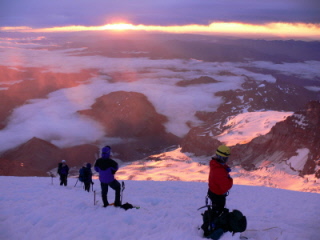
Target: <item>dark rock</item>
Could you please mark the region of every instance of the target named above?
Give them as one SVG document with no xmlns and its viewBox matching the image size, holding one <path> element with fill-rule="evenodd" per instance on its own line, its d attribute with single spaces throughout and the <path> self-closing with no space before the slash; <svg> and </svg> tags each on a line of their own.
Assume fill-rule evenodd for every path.
<svg viewBox="0 0 320 240">
<path fill-rule="evenodd" d="M 181 144 L 181 151 L 184 152 L 188 152 L 192 153 L 196 156 L 213 156 L 218 146 L 222 144 L 221 142 L 216 139 L 211 137 L 207 134 L 201 131 L 203 130 L 199 128 L 194 128 L 182 139 Z"/>
<path fill-rule="evenodd" d="M 82 144 L 84 145 L 79 145 L 67 148 L 65 148 L 61 149 L 62 160 L 63 159 L 65 159 L 70 166 L 81 166 L 85 163 L 91 163 L 91 165 L 93 165 L 95 161 L 100 155 L 100 151 L 98 146 L 91 144 Z"/>
<path fill-rule="evenodd" d="M 60 149 L 56 146 L 50 143 L 38 138 L 34 137 L 25 143 L 13 149 L 7 151 L 2 154 L 0 158 L 4 159 L 4 164 L 1 159 L 1 172 L 3 172 L 3 175 L 10 176 L 47 176 L 47 171 L 57 166 L 58 162 L 61 162 L 62 157 Z M 6 171 L 3 170 L 6 169 Z"/>
<path fill-rule="evenodd" d="M 204 84 L 215 83 L 220 82 L 210 77 L 206 76 L 202 76 L 200 77 L 195 79 L 189 80 L 182 80 L 176 83 L 177 86 L 184 87 L 191 85 L 200 84 Z"/>
<path fill-rule="evenodd" d="M 96 120 L 105 128 L 106 137 L 116 137 L 121 138 L 121 143 L 111 145 L 116 157 L 124 161 L 136 160 L 154 153 L 172 145 L 178 145 L 180 138 L 170 133 L 167 133 L 163 124 L 167 122 L 167 118 L 163 115 L 157 113 L 154 107 L 142 93 L 119 91 L 98 98 L 90 110 L 79 111 L 80 113 Z"/>
</svg>

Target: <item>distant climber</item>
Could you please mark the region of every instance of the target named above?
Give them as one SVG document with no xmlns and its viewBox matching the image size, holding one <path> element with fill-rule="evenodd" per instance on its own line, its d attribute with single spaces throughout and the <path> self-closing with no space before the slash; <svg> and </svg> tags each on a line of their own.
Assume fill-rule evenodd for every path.
<svg viewBox="0 0 320 240">
<path fill-rule="evenodd" d="M 79 176 L 79 180 L 82 181 L 84 183 L 84 187 L 85 191 L 86 191 L 90 192 L 90 188 L 91 184 L 94 184 L 92 180 L 92 176 L 91 165 L 90 163 L 86 163 L 86 165 L 80 170 L 81 172 Z M 81 180 L 80 179 L 81 177 Z"/>
<path fill-rule="evenodd" d="M 69 173 L 69 169 L 68 165 L 67 165 L 65 160 L 62 160 L 61 163 L 58 164 L 58 168 L 57 173 L 59 174 L 60 178 L 60 186 L 65 185 L 63 186 L 67 186 L 67 178 Z"/>
</svg>

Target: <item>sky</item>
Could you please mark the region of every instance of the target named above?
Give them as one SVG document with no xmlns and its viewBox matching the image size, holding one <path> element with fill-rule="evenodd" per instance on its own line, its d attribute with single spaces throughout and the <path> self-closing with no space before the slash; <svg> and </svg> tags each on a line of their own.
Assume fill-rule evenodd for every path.
<svg viewBox="0 0 320 240">
<path fill-rule="evenodd" d="M 320 39 L 320 3 L 316 0 L 273 0 L 267 1 L 245 0 L 240 1 L 234 0 L 205 0 L 201 1 L 191 0 L 178 0 L 174 1 L 166 0 L 159 1 L 139 0 L 134 1 L 128 0 L 115 1 L 111 0 L 94 0 L 90 1 L 82 0 L 55 1 L 29 0 L 2 0 L 0 4 L 0 30 L 5 31 L 42 32 L 60 31 L 127 30 L 181 33 L 219 34 L 230 35 L 263 36 L 315 39 Z"/>
<path fill-rule="evenodd" d="M 205 209 L 197 210 L 205 204 L 205 198 L 208 186 L 206 182 L 162 181 L 139 181 L 125 180 L 125 189 L 123 195 L 123 203 L 128 202 L 134 205 L 140 206 L 140 209 L 125 210 L 111 206 L 106 208 L 102 207 L 99 180 L 94 179 L 93 190 L 97 192 L 94 200 L 94 192 L 87 192 L 83 190 L 83 186 L 73 178 L 68 178 L 68 187 L 60 186 L 58 177 L 8 177 L 0 176 L 1 183 L 0 188 L 0 239 L 5 240 L 54 240 L 58 239 L 95 240 L 175 240 L 179 239 L 190 240 L 199 240 L 204 239 L 202 230 L 197 229 L 202 225 L 202 214 Z M 290 240 L 319 240 L 319 221 L 320 210 L 319 206 L 320 194 L 316 193 L 292 191 L 261 186 L 247 186 L 235 184 L 230 191 L 226 205 L 230 210 L 238 209 L 247 217 L 247 230 L 240 235 L 249 240 Z M 219 240 L 239 240 L 240 232 L 233 235 L 227 231 Z M 111 203 L 114 198 L 114 191 L 109 189 L 108 199 Z M 158 168 L 159 174 L 164 169 Z"/>
</svg>

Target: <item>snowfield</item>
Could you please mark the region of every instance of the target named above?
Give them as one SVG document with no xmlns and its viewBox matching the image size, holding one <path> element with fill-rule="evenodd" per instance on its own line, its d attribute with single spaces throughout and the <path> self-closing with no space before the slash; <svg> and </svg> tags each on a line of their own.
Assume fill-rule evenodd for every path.
<svg viewBox="0 0 320 240">
<path fill-rule="evenodd" d="M 103 208 L 100 195 L 100 186 L 97 173 L 94 177 L 94 184 L 93 189 L 96 193 L 96 202 L 93 192 L 85 192 L 75 177 L 69 178 L 67 187 L 59 186 L 59 178 L 43 177 L 8 177 L 0 176 L 1 183 L 0 212 L 0 240 L 7 240 L 71 240 L 189 240 L 204 239 L 199 228 L 203 222 L 201 214 L 206 209 L 196 210 L 205 205 L 205 198 L 207 191 L 207 180 L 209 172 L 208 162 L 211 158 L 205 157 L 195 157 L 190 154 L 182 153 L 179 147 L 170 151 L 151 156 L 149 160 L 145 160 L 128 163 L 123 163 L 117 159 L 121 167 L 116 175 L 117 179 L 126 183 L 123 202 L 128 202 L 141 207 L 138 209 L 125 210 L 113 207 Z M 246 215 L 248 222 L 247 232 L 238 234 L 225 233 L 220 240 L 248 239 L 253 240 L 320 240 L 319 224 L 320 180 L 311 175 L 303 178 L 299 176 L 284 164 L 248 172 L 238 167 L 232 168 L 231 174 L 235 183 L 227 199 L 227 208 L 240 210 Z M 298 168 L 305 155 L 306 150 L 302 149 L 296 158 L 289 160 L 287 164 Z M 242 129 L 246 136 L 251 136 L 253 132 L 249 129 Z M 114 191 L 109 189 L 109 202 L 113 201 Z M 234 135 L 234 131 L 225 135 L 225 140 Z M 240 128 L 241 124 L 235 124 L 233 130 Z M 51 171 L 56 174 L 56 168 Z"/>
<path fill-rule="evenodd" d="M 233 146 L 237 144 L 244 144 L 250 142 L 254 138 L 268 133 L 274 125 L 278 122 L 284 121 L 287 117 L 292 115 L 293 112 L 266 111 L 259 112 L 247 112 L 239 114 L 235 116 L 230 117 L 228 121 L 224 125 L 224 127 L 228 126 L 229 128 L 218 136 L 216 136 L 218 140 L 224 143 L 229 146 Z"/>
<path fill-rule="evenodd" d="M 85 192 L 79 182 L 75 185 L 77 178 L 68 178 L 68 187 L 60 186 L 58 178 L 42 177 L 7 177 L 1 176 L 0 219 L 0 239 L 5 240 L 54 240 L 58 239 L 97 240 L 187 240 L 202 239 L 202 231 L 198 229 L 202 221 L 201 214 L 204 210 L 196 210 L 205 204 L 205 197 L 207 190 L 207 182 L 159 181 L 139 181 L 125 180 L 124 202 L 128 202 L 141 207 L 140 209 L 125 210 L 111 206 L 106 208 L 102 207 L 99 181 L 95 179 L 93 188 L 97 193 L 97 201 L 94 205 L 94 192 Z M 248 224 L 247 231 L 241 234 L 251 240 L 318 240 L 320 235 L 319 224 L 320 207 L 319 207 L 320 197 L 319 193 L 301 192 L 264 187 L 252 186 L 234 185 L 227 199 L 227 208 L 232 209 L 239 209 L 247 216 Z M 240 234 L 226 233 L 220 240 L 239 239 Z M 109 202 L 113 200 L 115 191 L 109 190 Z"/>
<path fill-rule="evenodd" d="M 176 148 L 171 151 L 165 152 L 155 155 L 150 156 L 149 158 L 154 160 L 143 160 L 126 163 L 119 162 L 121 166 L 117 173 L 117 178 L 121 180 L 137 180 L 142 181 L 146 180 L 163 181 L 208 182 L 209 168 L 208 164 L 212 157 L 195 157 L 194 155 L 187 153 L 182 153 L 180 148 Z M 266 167 L 261 166 L 261 168 L 254 171 L 246 171 L 239 166 L 233 167 L 230 174 L 234 180 L 234 184 L 242 185 L 263 186 L 298 191 L 320 193 L 320 179 L 317 179 L 314 174 L 308 175 L 302 177 L 298 176 L 298 171 L 292 171 L 292 165 L 296 166 L 303 161 L 305 155 L 305 151 L 299 151 L 302 153 L 287 162 L 290 163 L 281 163 Z M 99 177 L 96 173 L 96 179 Z M 55 168 L 52 172 L 56 172 Z"/>
</svg>

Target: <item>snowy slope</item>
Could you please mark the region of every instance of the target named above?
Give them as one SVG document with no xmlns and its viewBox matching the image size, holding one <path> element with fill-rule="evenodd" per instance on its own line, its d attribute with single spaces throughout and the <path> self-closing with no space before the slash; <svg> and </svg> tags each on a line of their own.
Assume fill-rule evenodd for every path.
<svg viewBox="0 0 320 240">
<path fill-rule="evenodd" d="M 248 112 L 240 114 L 233 116 L 228 119 L 227 123 L 224 124 L 224 127 L 230 127 L 216 138 L 228 146 L 232 146 L 238 144 L 244 144 L 250 142 L 254 138 L 258 136 L 267 134 L 270 130 L 277 122 L 284 121 L 287 117 L 292 115 L 294 113 L 292 112 L 265 111 L 260 112 Z"/>
<path fill-rule="evenodd" d="M 197 229 L 201 222 L 201 211 L 196 210 L 204 204 L 204 199 L 207 189 L 207 184 L 202 182 L 158 181 L 125 181 L 126 187 L 124 194 L 124 200 L 141 206 L 140 210 L 134 209 L 126 211 L 112 207 L 103 208 L 98 195 L 98 203 L 94 206 L 93 192 L 85 192 L 79 183 L 75 188 L 76 178 L 69 178 L 69 183 L 67 187 L 59 186 L 57 178 L 23 177 L 1 177 L 0 218 L 0 239 L 5 240 L 54 240 L 58 239 L 97 240 L 191 240 L 202 239 L 202 232 Z M 226 202 L 229 209 L 240 209 L 248 218 L 248 230 L 244 235 L 251 240 L 318 240 L 320 233 L 318 220 L 320 213 L 319 203 L 320 195 L 315 193 L 298 192 L 271 188 L 234 185 Z M 233 236 L 227 232 L 220 240 L 239 239 L 239 233 Z M 94 188 L 100 195 L 100 188 L 98 180 L 94 180 Z M 113 198 L 113 191 L 109 191 L 109 198 L 111 202 Z"/>
<path fill-rule="evenodd" d="M 209 170 L 208 164 L 211 159 L 210 157 L 196 157 L 190 154 L 182 153 L 179 148 L 161 154 L 150 156 L 148 160 L 137 161 L 121 165 L 121 167 L 117 173 L 118 179 L 125 180 L 142 180 L 165 181 L 184 181 L 207 182 L 208 178 Z M 235 184 L 258 186 L 264 186 L 298 191 L 313 192 L 320 193 L 320 179 L 316 179 L 314 175 L 308 175 L 304 177 L 297 176 L 297 174 L 291 170 L 291 172 L 281 164 L 270 167 L 266 167 L 253 171 L 247 171 L 239 167 L 233 167 L 231 174 Z M 300 159 L 296 159 L 296 163 L 302 160 Z"/>
</svg>

